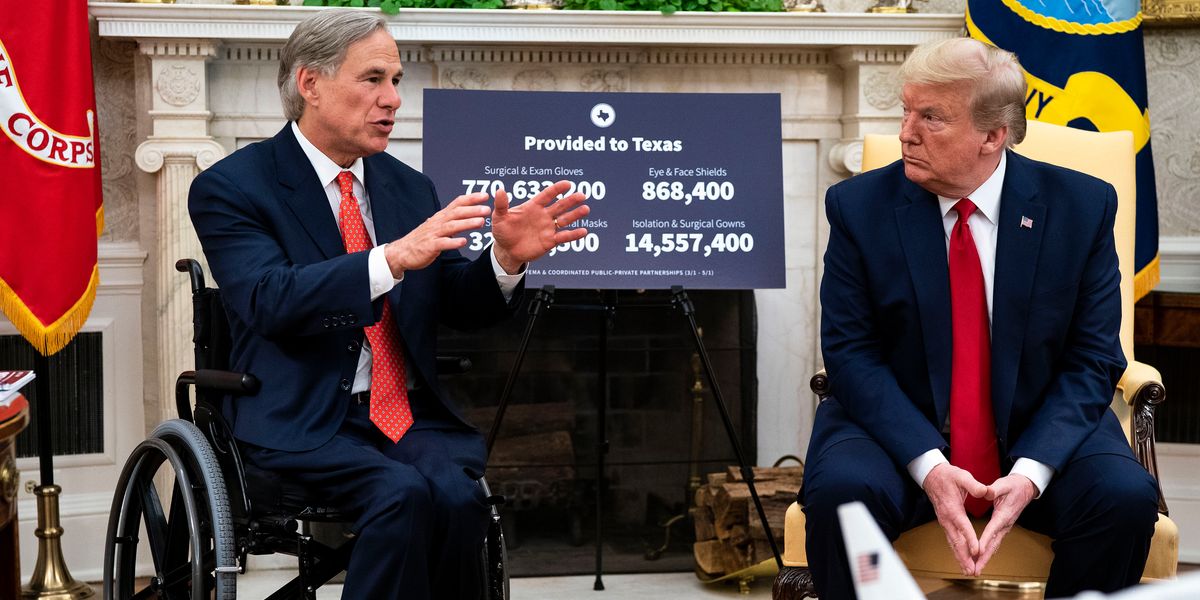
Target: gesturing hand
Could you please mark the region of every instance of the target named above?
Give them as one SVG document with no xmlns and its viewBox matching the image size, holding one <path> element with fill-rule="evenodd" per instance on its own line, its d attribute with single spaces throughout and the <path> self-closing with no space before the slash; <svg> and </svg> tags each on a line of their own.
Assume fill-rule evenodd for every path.
<svg viewBox="0 0 1200 600">
<path fill-rule="evenodd" d="M 487 193 L 475 193 L 460 196 L 403 237 L 388 244 L 385 248 L 385 258 L 394 278 L 400 278 L 404 271 L 420 269 L 430 264 L 444 251 L 463 247 L 467 242 L 466 238 L 453 237 L 468 230 L 481 228 L 485 223 L 485 219 L 491 212 L 491 208 L 483 204 L 490 198 Z"/>
<path fill-rule="evenodd" d="M 943 529 L 951 549 L 964 575 L 971 576 L 977 572 L 977 559 L 979 555 L 980 543 L 964 507 L 964 500 L 968 494 L 977 498 L 983 498 L 988 491 L 988 487 L 977 481 L 969 472 L 944 462 L 935 467 L 928 473 L 924 482 L 924 489 L 932 504 L 939 523 Z"/>
<path fill-rule="evenodd" d="M 971 575 L 978 576 L 998 548 L 1003 538 L 1011 530 L 1020 514 L 1036 495 L 1037 491 L 1033 483 L 1023 475 L 1010 474 L 997 480 L 988 487 L 984 498 L 994 503 L 993 513 L 980 539 L 980 550 L 975 561 L 975 570 Z"/>
<path fill-rule="evenodd" d="M 582 239 L 587 233 L 586 228 L 564 229 L 569 225 L 588 214 L 591 209 L 583 203 L 586 199 L 583 194 L 575 193 L 557 200 L 557 196 L 565 193 L 572 185 L 567 181 L 559 181 L 518 206 L 510 206 L 507 194 L 504 190 L 497 191 L 495 197 L 495 208 L 492 220 L 492 231 L 495 241 L 493 253 L 501 267 L 511 274 L 518 272 L 522 265 L 540 257 L 556 245 Z"/>
</svg>

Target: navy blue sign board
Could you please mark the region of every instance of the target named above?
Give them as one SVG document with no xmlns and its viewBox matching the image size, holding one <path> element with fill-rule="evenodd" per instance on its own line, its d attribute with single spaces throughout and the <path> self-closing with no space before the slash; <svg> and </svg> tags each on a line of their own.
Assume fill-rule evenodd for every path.
<svg viewBox="0 0 1200 600">
<path fill-rule="evenodd" d="M 590 199 L 591 214 L 577 224 L 590 232 L 583 239 L 558 246 L 528 267 L 527 286 L 578 289 L 665 289 L 678 285 L 693 289 L 739 289 L 782 288 L 785 284 L 780 98 L 778 94 L 707 94 L 512 92 L 429 89 L 424 91 L 423 170 L 433 181 L 444 205 L 463 193 L 505 189 L 517 205 L 558 180 L 568 180 Z M 463 254 L 474 259 L 492 241 L 488 227 L 468 234 Z"/>
</svg>

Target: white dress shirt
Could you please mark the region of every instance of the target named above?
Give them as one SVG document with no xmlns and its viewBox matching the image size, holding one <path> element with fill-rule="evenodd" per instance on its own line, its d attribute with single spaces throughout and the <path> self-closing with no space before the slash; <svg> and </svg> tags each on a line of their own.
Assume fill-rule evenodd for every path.
<svg viewBox="0 0 1200 600">
<path fill-rule="evenodd" d="M 314 170 L 326 194 L 335 220 L 340 228 L 340 211 L 341 193 L 337 178 L 342 171 L 347 170 L 353 174 L 353 192 L 358 203 L 365 227 L 373 246 L 368 255 L 368 271 L 372 301 L 387 293 L 403 280 L 403 275 L 398 279 L 394 278 L 387 263 L 384 250 L 388 243 L 379 246 L 374 228 L 371 206 L 365 186 L 363 159 L 358 157 L 349 168 L 342 168 L 313 145 L 303 134 L 296 123 L 292 121 L 291 129 Z M 370 390 L 371 372 L 371 351 L 367 342 L 364 338 L 351 394 Z M 508 275 L 497 261 L 493 253 L 489 252 L 499 287 L 505 299 L 510 300 L 516 287 L 524 276 L 524 270 L 516 275 Z M 409 371 L 407 381 L 413 382 L 411 367 L 405 364 Z"/>
<path fill-rule="evenodd" d="M 967 221 L 979 256 L 984 282 L 990 328 L 991 324 L 997 239 L 997 222 L 1007 159 L 1004 152 L 994 173 L 978 188 L 967 196 L 977 207 Z M 1036 485 L 1038 497 L 1044 491 L 1054 473 L 1053 469 L 1047 465 L 1024 457 L 1018 457 L 1011 472 L 1023 475 Z M 932 449 L 912 460 L 906 467 L 914 480 L 923 488 L 925 478 L 933 468 L 948 461 L 940 449 Z M 938 196 L 938 200 L 943 219 L 946 246 L 949 253 L 950 236 L 959 216 L 953 207 L 962 198 L 950 198 Z"/>
</svg>

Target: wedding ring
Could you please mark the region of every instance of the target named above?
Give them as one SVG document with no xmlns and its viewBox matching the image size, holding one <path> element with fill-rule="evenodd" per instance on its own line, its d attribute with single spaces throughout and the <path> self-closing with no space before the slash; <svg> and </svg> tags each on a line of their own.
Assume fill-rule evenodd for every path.
<svg viewBox="0 0 1200 600">
<path fill-rule="evenodd" d="M 558 222 L 557 219 L 557 218 L 552 218 L 553 222 L 556 229 L 561 227 L 560 226 Z"/>
</svg>

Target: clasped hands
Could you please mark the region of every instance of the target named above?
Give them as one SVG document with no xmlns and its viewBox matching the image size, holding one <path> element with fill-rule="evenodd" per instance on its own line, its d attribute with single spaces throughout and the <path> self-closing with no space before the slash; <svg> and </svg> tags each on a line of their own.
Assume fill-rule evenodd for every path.
<svg viewBox="0 0 1200 600">
<path fill-rule="evenodd" d="M 1009 474 L 986 486 L 976 480 L 969 472 L 944 462 L 933 468 L 926 477 L 924 487 L 953 553 L 964 576 L 978 576 L 999 547 L 1002 539 L 1012 529 L 1021 513 L 1038 492 L 1029 478 L 1019 474 Z M 993 503 L 992 514 L 981 536 L 977 537 L 963 504 L 968 494 L 976 498 L 983 498 Z"/>
<path fill-rule="evenodd" d="M 486 193 L 462 194 L 403 237 L 386 245 L 385 256 L 394 278 L 400 278 L 404 271 L 420 269 L 430 264 L 444 251 L 461 248 L 467 244 L 467 240 L 456 235 L 484 226 L 490 214 L 494 240 L 493 253 L 500 266 L 509 274 L 518 274 L 524 264 L 539 258 L 555 246 L 583 238 L 588 233 L 584 227 L 568 228 L 571 224 L 590 213 L 583 194 L 575 193 L 559 198 L 572 187 L 569 181 L 558 181 L 518 206 L 510 206 L 508 195 L 504 190 L 496 191 L 494 209 L 486 204 L 491 197 Z"/>
</svg>

